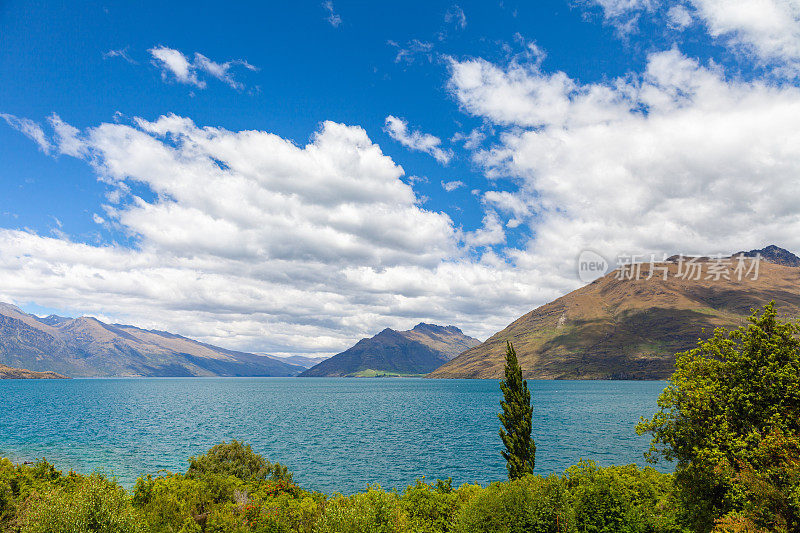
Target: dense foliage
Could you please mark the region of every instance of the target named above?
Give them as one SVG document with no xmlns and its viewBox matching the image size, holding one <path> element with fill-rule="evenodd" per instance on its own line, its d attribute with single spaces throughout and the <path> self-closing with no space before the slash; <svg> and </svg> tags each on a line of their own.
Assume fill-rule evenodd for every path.
<svg viewBox="0 0 800 533">
<path fill-rule="evenodd" d="M 522 370 L 518 362 L 516 353 L 511 342 L 507 340 L 506 363 L 504 371 L 505 379 L 500 382 L 500 387 L 503 394 L 502 409 L 498 416 L 503 426 L 499 433 L 505 448 L 501 453 L 506 462 L 509 479 L 513 480 L 532 473 L 534 468 L 536 446 L 531 436 L 532 428 L 532 409 L 529 390 L 525 381 L 522 376 Z"/>
<path fill-rule="evenodd" d="M 729 332 L 719 328 L 709 340 L 700 342 L 697 348 L 679 355 L 675 372 L 659 400 L 660 409 L 651 420 L 643 420 L 637 430 L 654 435 L 650 458 L 676 460 L 676 481 L 684 522 L 699 532 L 709 531 L 717 525 L 719 531 L 800 531 L 800 341 L 797 337 L 800 326 L 779 320 L 772 303 L 759 312 L 752 312 L 750 324 Z"/>
<path fill-rule="evenodd" d="M 509 482 L 497 482 L 485 487 L 467 484 L 454 488 L 450 480 L 427 483 L 421 479 L 401 492 L 385 491 L 376 485 L 351 496 L 314 494 L 297 487 L 283 469 L 276 477 L 274 469 L 262 468 L 269 464 L 241 443 L 217 444 L 208 454 L 192 460 L 187 473 L 140 477 L 132 491 L 125 491 L 116 483 L 99 475 L 63 474 L 42 460 L 34 466 L 14 465 L 9 460 L 0 460 L 0 531 L 20 533 L 83 533 L 94 532 L 147 533 L 185 533 L 306 532 L 310 533 L 449 532 L 676 532 L 671 476 L 633 466 L 603 468 L 585 462 L 568 470 L 563 476 L 539 477 L 530 474 Z"/>
</svg>

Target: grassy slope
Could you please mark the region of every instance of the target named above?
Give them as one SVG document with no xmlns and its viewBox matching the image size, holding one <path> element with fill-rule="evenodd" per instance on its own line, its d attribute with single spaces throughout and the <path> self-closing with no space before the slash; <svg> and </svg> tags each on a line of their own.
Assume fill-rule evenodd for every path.
<svg viewBox="0 0 800 533">
<path fill-rule="evenodd" d="M 0 379 L 70 379 L 65 376 L 52 372 L 36 372 L 25 369 L 15 368 L 0 364 Z"/>
<path fill-rule="evenodd" d="M 349 374 L 345 377 L 369 378 L 380 377 L 420 377 L 426 374 L 405 373 L 384 371 L 382 370 L 366 369 Z"/>
</svg>

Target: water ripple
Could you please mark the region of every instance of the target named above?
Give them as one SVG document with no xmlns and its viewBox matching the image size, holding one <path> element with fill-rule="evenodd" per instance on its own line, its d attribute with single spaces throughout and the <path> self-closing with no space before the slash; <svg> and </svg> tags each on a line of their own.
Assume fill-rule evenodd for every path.
<svg viewBox="0 0 800 533">
<path fill-rule="evenodd" d="M 62 468 L 85 472 L 97 470 L 116 476 L 125 486 L 131 486 L 138 475 L 165 470 L 184 471 L 189 456 L 199 454 L 221 440 L 242 439 L 269 459 L 288 465 L 300 485 L 325 492 L 355 492 L 370 483 L 401 489 L 422 475 L 430 480 L 452 476 L 455 482 L 485 482 L 505 478 L 498 428 L 499 390 L 496 380 L 272 378 L 155 378 L 151 379 L 1 380 L 0 455 L 19 461 L 45 456 Z M 533 381 L 534 434 L 537 444 L 537 473 L 558 472 L 582 458 L 605 464 L 643 463 L 648 439 L 636 436 L 633 428 L 640 417 L 652 414 L 664 382 L 574 381 Z"/>
</svg>

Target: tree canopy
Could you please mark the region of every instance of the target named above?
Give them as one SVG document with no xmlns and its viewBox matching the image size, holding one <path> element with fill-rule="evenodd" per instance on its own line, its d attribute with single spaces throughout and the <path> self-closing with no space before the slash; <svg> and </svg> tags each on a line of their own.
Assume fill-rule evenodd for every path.
<svg viewBox="0 0 800 533">
<path fill-rule="evenodd" d="M 719 519 L 732 520 L 737 516 L 752 522 L 756 526 L 774 531 L 797 531 L 800 508 L 800 485 L 785 476 L 787 449 L 797 449 L 800 430 L 800 326 L 779 320 L 774 303 L 770 303 L 759 312 L 753 311 L 748 324 L 731 331 L 718 328 L 710 339 L 699 342 L 696 348 L 678 355 L 676 370 L 658 401 L 659 411 L 649 420 L 642 420 L 636 429 L 640 434 L 649 433 L 653 436 L 649 457 L 653 462 L 661 458 L 676 462 L 676 482 L 689 523 L 698 531 L 709 531 Z M 771 493 L 775 508 L 760 518 L 752 507 L 754 502 L 764 501 L 764 491 Z"/>
</svg>

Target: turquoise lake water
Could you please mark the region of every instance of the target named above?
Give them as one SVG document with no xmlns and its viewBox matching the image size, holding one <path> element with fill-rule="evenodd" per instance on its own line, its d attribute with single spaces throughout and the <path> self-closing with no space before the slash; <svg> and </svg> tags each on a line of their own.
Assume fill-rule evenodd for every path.
<svg viewBox="0 0 800 533">
<path fill-rule="evenodd" d="M 329 378 L 155 378 L 135 379 L 0 380 L 0 455 L 19 461 L 45 457 L 62 469 L 87 473 L 97 469 L 115 476 L 129 488 L 139 475 L 164 470 L 185 471 L 189 456 L 200 454 L 219 441 L 237 438 L 251 444 L 256 452 L 288 466 L 302 487 L 328 493 L 361 491 L 368 483 L 401 489 L 423 475 L 429 480 L 452 477 L 456 484 L 505 479 L 497 414 L 501 395 L 495 380 L 365 379 Z M 665 382 L 597 381 L 530 381 L 534 406 L 533 432 L 537 446 L 536 473 L 559 473 L 582 458 L 604 464 L 645 464 L 643 454 L 648 448 L 648 438 L 635 435 L 634 427 L 640 416 L 650 416 L 656 409 L 656 400 Z"/>
</svg>

